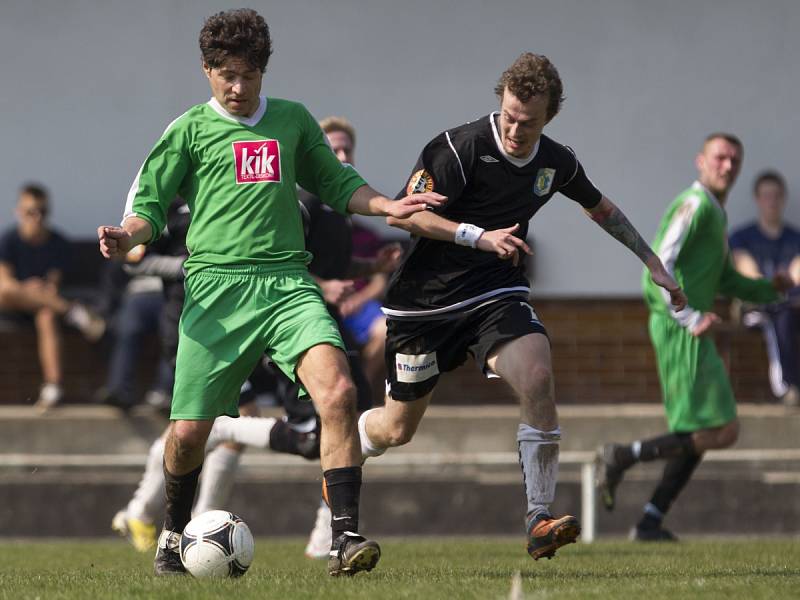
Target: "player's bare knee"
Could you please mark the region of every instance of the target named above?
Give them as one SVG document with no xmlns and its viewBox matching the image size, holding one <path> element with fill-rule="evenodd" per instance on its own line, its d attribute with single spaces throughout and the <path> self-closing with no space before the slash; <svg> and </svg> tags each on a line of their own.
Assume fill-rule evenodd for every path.
<svg viewBox="0 0 800 600">
<path fill-rule="evenodd" d="M 553 401 L 551 392 L 553 383 L 553 376 L 552 371 L 549 367 L 537 365 L 533 367 L 522 382 L 522 393 L 525 399 L 536 403 L 549 402 Z"/>
<path fill-rule="evenodd" d="M 176 421 L 173 423 L 172 436 L 175 450 L 178 455 L 190 454 L 200 447 L 204 447 L 208 437 L 209 429 L 198 425 L 199 422 L 193 421 Z"/>
<path fill-rule="evenodd" d="M 401 419 L 392 421 L 387 427 L 386 434 L 387 441 L 389 446 L 394 447 L 404 445 L 410 442 L 416 431 L 417 427 L 417 423 Z"/>
<path fill-rule="evenodd" d="M 341 375 L 331 384 L 322 397 L 317 399 L 317 403 L 318 411 L 322 420 L 334 419 L 335 420 L 354 419 L 356 412 L 356 389 L 351 379 L 345 375 Z"/>
</svg>

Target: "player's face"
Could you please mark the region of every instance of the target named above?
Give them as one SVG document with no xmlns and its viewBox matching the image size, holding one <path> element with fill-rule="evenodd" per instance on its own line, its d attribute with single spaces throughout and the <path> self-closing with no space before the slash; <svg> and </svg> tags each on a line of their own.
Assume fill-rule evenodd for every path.
<svg viewBox="0 0 800 600">
<path fill-rule="evenodd" d="M 326 134 L 330 145 L 334 153 L 341 162 L 350 164 L 354 164 L 354 146 L 352 140 L 348 134 L 342 131 L 332 131 Z"/>
<path fill-rule="evenodd" d="M 736 180 L 740 170 L 742 161 L 742 151 L 740 147 L 722 138 L 716 138 L 709 141 L 697 157 L 696 163 L 699 173 L 699 181 L 720 199 L 724 199 Z"/>
<path fill-rule="evenodd" d="M 22 194 L 19 199 L 16 211 L 19 225 L 24 234 L 29 235 L 34 235 L 44 230 L 48 209 L 47 203 L 35 197 L 28 194 Z"/>
<path fill-rule="evenodd" d="M 499 123 L 500 136 L 505 152 L 514 157 L 523 158 L 529 156 L 534 146 L 538 140 L 547 121 L 547 112 L 548 96 L 534 96 L 527 102 L 523 103 L 506 88 L 501 101 Z"/>
<path fill-rule="evenodd" d="M 759 184 L 755 197 L 756 202 L 760 216 L 769 223 L 782 223 L 785 204 L 785 191 L 781 185 L 773 181 L 766 180 Z"/>
<path fill-rule="evenodd" d="M 259 69 L 251 67 L 245 60 L 235 57 L 227 59 L 219 68 L 213 68 L 206 64 L 202 65 L 209 81 L 213 96 L 230 114 L 243 117 L 249 117 L 255 112 L 259 105 L 262 80 L 262 74 Z"/>
</svg>

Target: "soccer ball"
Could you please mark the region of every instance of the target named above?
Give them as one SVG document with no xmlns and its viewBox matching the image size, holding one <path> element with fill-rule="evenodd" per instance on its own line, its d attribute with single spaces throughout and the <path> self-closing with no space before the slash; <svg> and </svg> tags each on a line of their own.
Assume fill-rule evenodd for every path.
<svg viewBox="0 0 800 600">
<path fill-rule="evenodd" d="M 227 511 L 221 510 L 212 510 L 193 518 L 186 526 L 181 537 L 180 546 L 180 557 L 187 571 L 196 577 L 238 577 L 244 575 L 252 561 L 254 552 L 254 541 L 248 526 L 241 518 Z"/>
</svg>

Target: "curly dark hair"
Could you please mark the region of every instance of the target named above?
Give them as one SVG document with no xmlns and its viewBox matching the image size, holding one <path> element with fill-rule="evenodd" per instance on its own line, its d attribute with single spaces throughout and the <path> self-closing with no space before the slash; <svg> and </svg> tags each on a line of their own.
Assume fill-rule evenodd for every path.
<svg viewBox="0 0 800 600">
<path fill-rule="evenodd" d="M 495 87 L 495 93 L 501 99 L 506 88 L 523 103 L 527 102 L 533 97 L 548 93 L 547 118 L 549 122 L 559 111 L 564 100 L 562 83 L 557 70 L 547 57 L 528 52 L 520 55 L 509 68 L 504 71 Z"/>
<path fill-rule="evenodd" d="M 253 68 L 264 72 L 273 49 L 268 26 L 262 16 L 252 9 L 237 9 L 217 13 L 206 19 L 200 33 L 199 43 L 204 63 L 213 68 L 220 68 L 228 58 L 234 57 L 242 59 Z"/>
</svg>

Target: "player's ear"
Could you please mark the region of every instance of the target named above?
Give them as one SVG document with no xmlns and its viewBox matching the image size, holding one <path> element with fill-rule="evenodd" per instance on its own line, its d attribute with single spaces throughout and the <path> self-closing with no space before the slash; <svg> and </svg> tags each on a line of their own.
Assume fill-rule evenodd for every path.
<svg viewBox="0 0 800 600">
<path fill-rule="evenodd" d="M 211 67 L 204 61 L 202 64 L 203 71 L 204 71 L 206 75 L 210 80 L 211 74 Z"/>
</svg>

